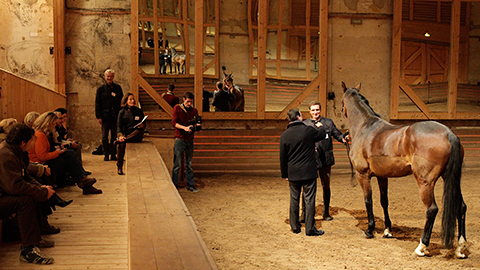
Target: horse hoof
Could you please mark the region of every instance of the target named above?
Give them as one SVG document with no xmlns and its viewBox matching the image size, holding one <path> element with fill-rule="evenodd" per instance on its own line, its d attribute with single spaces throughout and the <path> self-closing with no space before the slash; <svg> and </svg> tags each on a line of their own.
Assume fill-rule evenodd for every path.
<svg viewBox="0 0 480 270">
<path fill-rule="evenodd" d="M 383 238 L 392 238 L 393 236 L 390 232 L 390 231 L 388 228 L 384 230 Z"/>
<path fill-rule="evenodd" d="M 420 242 L 419 246 L 415 249 L 415 254 L 418 256 L 423 257 L 427 255 L 428 253 L 426 245 Z"/>
<path fill-rule="evenodd" d="M 374 237 L 373 233 L 366 231 L 365 234 L 367 239 L 369 239 L 374 238 Z"/>
<path fill-rule="evenodd" d="M 455 253 L 456 258 L 460 259 L 464 259 L 467 258 L 467 255 L 464 253 L 466 249 L 466 242 L 462 235 L 462 237 L 459 240 L 459 245 L 456 250 Z"/>
</svg>

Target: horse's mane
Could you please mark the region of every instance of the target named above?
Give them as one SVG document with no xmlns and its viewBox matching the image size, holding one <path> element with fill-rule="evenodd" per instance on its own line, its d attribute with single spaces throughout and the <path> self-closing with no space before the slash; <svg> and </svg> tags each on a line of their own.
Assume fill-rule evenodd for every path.
<svg viewBox="0 0 480 270">
<path fill-rule="evenodd" d="M 360 106 L 365 108 L 369 113 L 376 117 L 381 118 L 381 116 L 373 110 L 373 108 L 369 105 L 369 101 L 361 94 L 355 89 L 352 89 L 352 93 L 349 95 L 351 95 L 354 93 L 358 94 L 352 98 L 356 98 L 359 104 Z M 355 97 L 359 97 L 357 98 Z"/>
</svg>

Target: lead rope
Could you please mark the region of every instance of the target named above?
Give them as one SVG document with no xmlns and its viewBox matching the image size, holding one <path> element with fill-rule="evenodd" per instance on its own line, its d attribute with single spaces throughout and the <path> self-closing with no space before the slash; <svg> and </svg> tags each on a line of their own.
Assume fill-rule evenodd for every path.
<svg viewBox="0 0 480 270">
<path fill-rule="evenodd" d="M 350 164 L 351 172 L 351 177 L 350 182 L 352 187 L 355 187 L 357 184 L 357 182 L 355 178 L 353 165 L 350 158 L 350 148 L 349 139 L 345 139 L 345 143 L 344 143 L 346 147 L 347 151 L 347 156 Z M 344 136 L 349 135 L 349 131 L 347 129 L 347 131 L 344 135 Z"/>
</svg>

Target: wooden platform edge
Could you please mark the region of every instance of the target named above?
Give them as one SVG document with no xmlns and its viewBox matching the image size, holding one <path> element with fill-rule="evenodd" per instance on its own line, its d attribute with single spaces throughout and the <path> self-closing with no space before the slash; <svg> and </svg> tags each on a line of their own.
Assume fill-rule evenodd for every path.
<svg viewBox="0 0 480 270">
<path fill-rule="evenodd" d="M 161 179 L 162 177 L 157 174 L 152 174 L 154 181 L 163 181 L 169 188 L 161 191 L 172 193 L 165 196 L 176 198 L 174 203 L 178 203 L 178 207 L 181 208 L 184 216 L 192 230 L 195 237 L 188 241 L 196 242 L 201 248 L 206 262 L 199 264 L 201 265 L 209 265 L 203 269 L 207 269 L 218 270 L 217 266 L 194 221 L 186 205 L 171 180 L 171 175 L 160 154 L 151 140 L 145 139 L 141 144 L 127 144 L 126 163 L 128 167 L 128 160 L 129 152 L 131 153 L 136 151 L 135 147 L 137 146 L 149 144 L 148 148 L 150 148 L 149 152 L 154 152 L 156 166 L 158 164 L 160 168 L 151 169 L 154 171 L 163 171 L 168 179 Z M 128 228 L 129 232 L 128 245 L 129 269 L 135 270 L 134 265 L 132 262 L 132 247 L 136 247 L 135 243 L 132 243 L 132 239 L 137 232 L 132 232 L 132 228 L 138 228 L 138 224 L 132 224 L 139 213 L 135 213 L 129 209 L 128 211 L 129 221 L 128 219 L 129 224 Z M 138 190 L 129 191 L 129 186 L 132 184 L 127 179 L 127 192 L 130 204 L 131 193 Z M 193 269 L 191 263 L 193 262 L 186 262 L 186 265 L 184 262 L 184 269 Z M 127 177 L 129 173 L 133 173 L 127 169 L 126 171 Z M 158 263 L 162 263 L 157 261 L 157 269 L 160 269 Z M 159 251 L 151 250 L 152 254 Z M 133 172 L 136 174 L 140 174 L 142 172 Z M 133 176 L 133 178 L 138 178 L 137 176 Z M 147 212 L 145 216 L 150 215 Z M 156 249 L 153 246 L 152 249 Z"/>
</svg>

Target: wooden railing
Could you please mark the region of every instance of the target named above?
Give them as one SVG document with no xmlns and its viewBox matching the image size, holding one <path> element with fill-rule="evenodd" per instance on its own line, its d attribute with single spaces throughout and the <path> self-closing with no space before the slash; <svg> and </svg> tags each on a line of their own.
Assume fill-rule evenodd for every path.
<svg viewBox="0 0 480 270">
<path fill-rule="evenodd" d="M 51 111 L 57 108 L 62 107 L 66 108 L 66 96 L 58 93 L 53 90 L 46 88 L 28 80 L 19 77 L 7 71 L 0 69 L 0 119 L 11 118 L 15 118 L 18 122 L 22 123 L 25 115 L 26 114 L 31 111 L 38 111 L 40 114 L 46 111 Z"/>
</svg>

